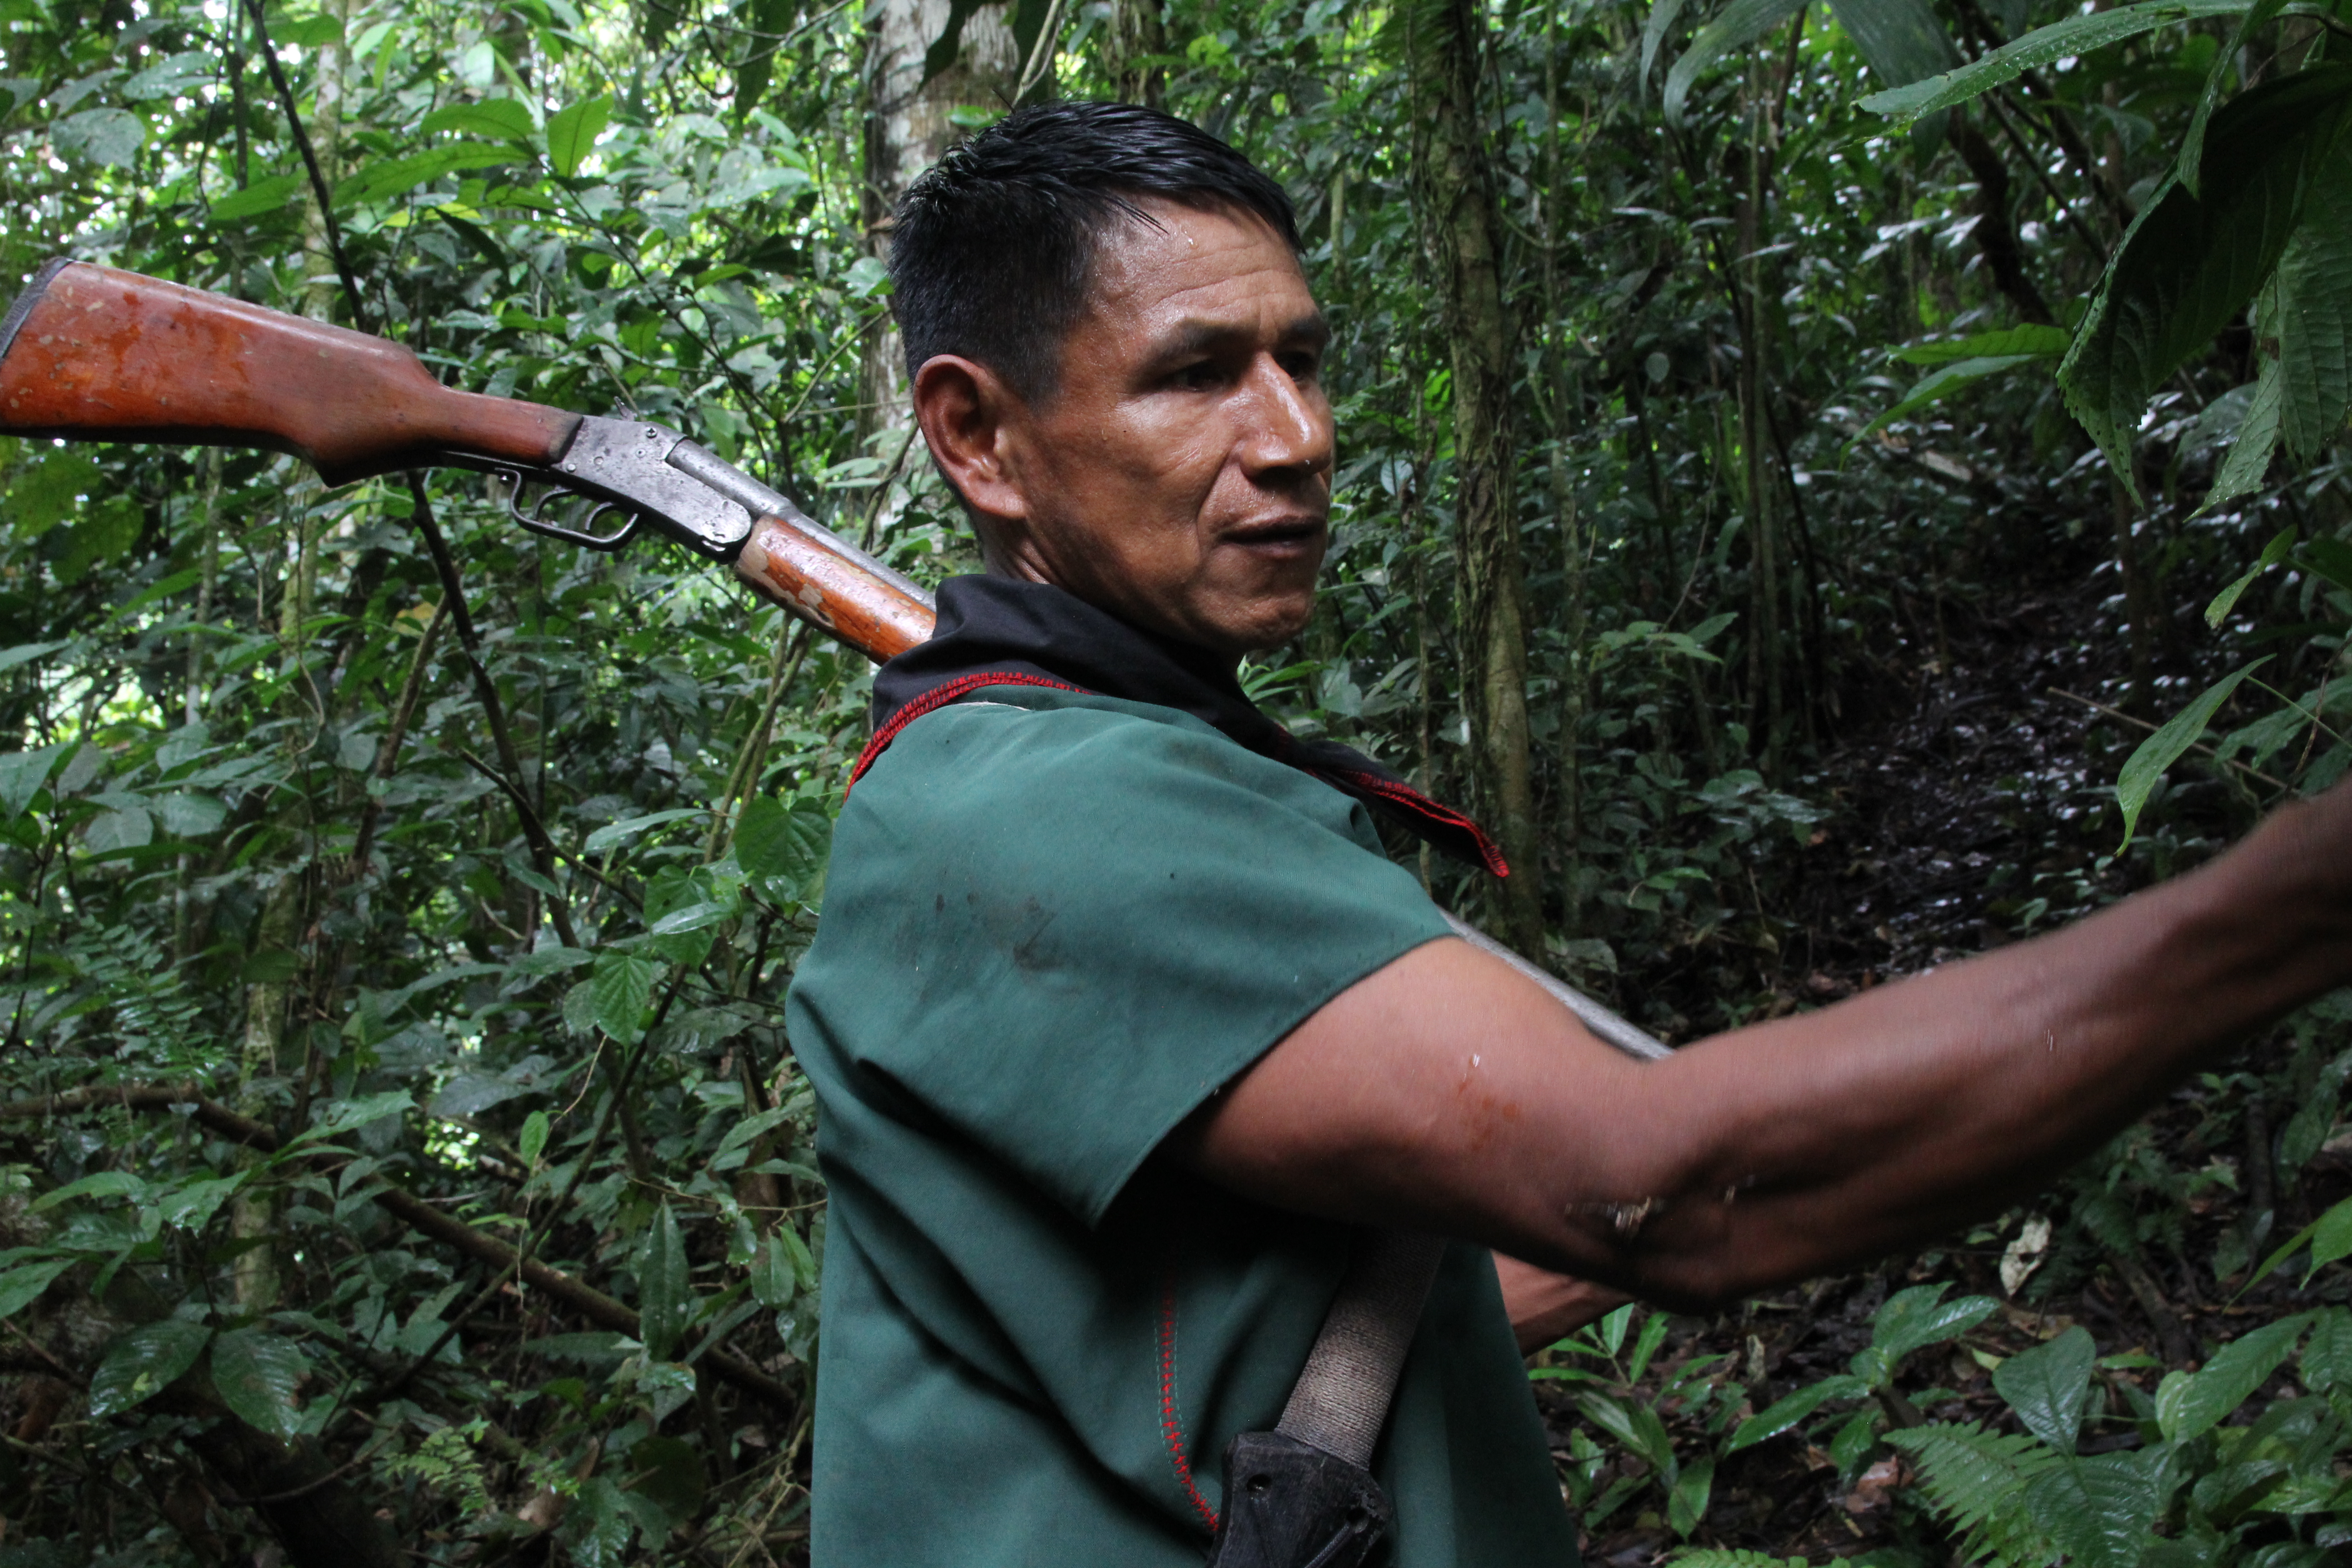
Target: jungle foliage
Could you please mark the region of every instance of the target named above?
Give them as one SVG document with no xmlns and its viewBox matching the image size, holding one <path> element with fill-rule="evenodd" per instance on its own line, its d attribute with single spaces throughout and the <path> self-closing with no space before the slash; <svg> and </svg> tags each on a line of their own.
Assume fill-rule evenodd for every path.
<svg viewBox="0 0 2352 1568">
<path fill-rule="evenodd" d="M 2352 593 L 2352 13 L 2340 1 L 1601 0 L 1348 5 L 1338 0 L 1020 0 L 1007 11 L 1030 94 L 1147 92 L 1247 149 L 1292 190 L 1330 320 L 1341 450 L 1328 595 L 1301 641 L 1246 672 L 1261 700 L 1508 820 L 1528 874 L 1515 905 L 1424 857 L 1432 889 L 1678 1042 L 1951 954 L 1821 934 L 1791 910 L 1842 832 L 1841 749 L 1951 660 L 1952 626 L 2053 584 L 2092 584 L 2073 641 L 2109 648 L 2099 755 L 2002 782 L 2003 811 L 2034 847 L 1893 899 L 1974 898 L 1992 938 L 2029 935 L 2207 857 L 2268 806 L 2352 766 L 2342 645 Z M 476 476 L 375 479 L 336 492 L 269 454 L 8 442 L 0 458 L 0 1568 L 140 1563 L 795 1562 L 803 1552 L 824 1193 L 780 1003 L 821 912 L 829 823 L 863 735 L 870 668 L 673 552 L 585 554 L 524 536 Z M 924 581 L 976 566 L 968 535 L 863 363 L 888 310 L 874 228 L 867 36 L 901 0 L 333 0 L 257 12 L 216 0 L 0 0 L 0 281 L 67 253 L 392 334 L 454 385 L 679 426 Z M 1538 1359 L 1568 1492 L 1591 1531 L 1748 1562 L 1720 1479 L 1767 1451 L 1801 1455 L 1836 1496 L 1885 1499 L 1885 1563 L 2316 1563 L 2352 1532 L 2352 1222 L 2329 1152 L 2352 1052 L 2342 1000 L 2312 1010 L 2035 1201 L 1919 1259 L 1854 1321 L 1852 1363 L 1792 1381 L 1755 1338 L 1628 1310 Z M 2155 1337 L 2096 1344 L 2053 1306 L 2093 1281 L 2122 1281 Z M 2181 1279 L 2249 1313 L 2159 1313 Z M 1957 1404 L 1940 1355 L 1993 1380 Z"/>
</svg>

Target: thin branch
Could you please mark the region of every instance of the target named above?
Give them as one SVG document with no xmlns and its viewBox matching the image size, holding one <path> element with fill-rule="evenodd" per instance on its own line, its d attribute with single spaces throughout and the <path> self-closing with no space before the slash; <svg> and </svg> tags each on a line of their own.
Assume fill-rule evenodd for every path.
<svg viewBox="0 0 2352 1568">
<path fill-rule="evenodd" d="M 2155 732 L 2160 726 L 2106 705 L 2062 689 L 2052 687 L 2047 689 L 2049 694 L 2074 701 L 2117 721 L 2148 732 Z M 2275 788 L 2284 790 L 2291 787 L 2283 781 L 2233 759 L 2221 759 L 2213 748 L 2200 742 L 2193 743 L 2189 749 L 2224 762 L 2227 765 Z"/>
</svg>

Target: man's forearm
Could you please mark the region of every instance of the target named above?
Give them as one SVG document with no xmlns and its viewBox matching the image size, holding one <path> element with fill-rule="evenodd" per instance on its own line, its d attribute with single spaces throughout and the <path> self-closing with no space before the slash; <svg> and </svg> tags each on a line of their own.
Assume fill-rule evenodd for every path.
<svg viewBox="0 0 2352 1568">
<path fill-rule="evenodd" d="M 2063 931 L 1873 992 L 1830 1009 L 1713 1037 L 1654 1066 L 1630 1063 L 1592 1041 L 1533 986 L 1456 943 L 1432 943 L 1342 994 L 1215 1101 L 1174 1146 L 1177 1155 L 1253 1195 L 1314 1212 L 1451 1229 L 1539 1265 L 1670 1300 L 1714 1301 L 1879 1254 L 2033 1187 L 2250 1028 L 2352 977 L 2352 793 L 2342 790 L 2280 815 L 2220 862 Z"/>
</svg>

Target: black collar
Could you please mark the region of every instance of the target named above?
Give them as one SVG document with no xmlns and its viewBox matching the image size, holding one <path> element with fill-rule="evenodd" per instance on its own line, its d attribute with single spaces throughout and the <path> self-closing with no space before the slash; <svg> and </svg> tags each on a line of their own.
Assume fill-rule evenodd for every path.
<svg viewBox="0 0 2352 1568">
<path fill-rule="evenodd" d="M 1039 685 L 1171 708 L 1194 715 L 1253 752 L 1305 771 L 1389 817 L 1450 857 L 1505 877 L 1509 871 L 1495 843 L 1471 818 L 1421 794 L 1383 765 L 1339 742 L 1295 738 L 1250 702 L 1224 662 L 1207 651 L 1136 627 L 1055 586 L 992 576 L 961 576 L 940 584 L 934 636 L 884 665 L 874 681 L 873 737 L 852 773 L 853 784 L 909 722 L 992 684 Z"/>
</svg>

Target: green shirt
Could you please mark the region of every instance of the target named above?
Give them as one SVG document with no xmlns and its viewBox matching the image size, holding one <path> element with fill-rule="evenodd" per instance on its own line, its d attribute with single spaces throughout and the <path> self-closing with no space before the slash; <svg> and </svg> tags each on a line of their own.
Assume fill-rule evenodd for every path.
<svg viewBox="0 0 2352 1568">
<path fill-rule="evenodd" d="M 837 825 L 824 921 L 789 998 L 790 1036 L 820 1100 L 820 1153 L 830 1188 L 814 1460 L 814 1568 L 931 1563 L 957 1568 L 1191 1568 L 1204 1560 L 1232 1436 L 1274 1426 L 1345 1268 L 1351 1230 L 1245 1202 L 1148 1156 L 1185 1117 L 1337 993 L 1447 929 L 1414 879 L 1387 859 L 1360 804 L 1171 709 L 1008 685 L 917 720 L 855 787 Z M 1551 1568 L 1576 1563 L 1574 1539 L 1486 1253 L 1451 1247 L 1415 1337 L 1375 1468 L 1398 1507 L 1397 1568 Z"/>
</svg>

